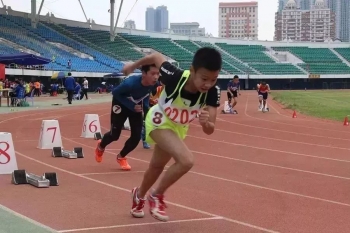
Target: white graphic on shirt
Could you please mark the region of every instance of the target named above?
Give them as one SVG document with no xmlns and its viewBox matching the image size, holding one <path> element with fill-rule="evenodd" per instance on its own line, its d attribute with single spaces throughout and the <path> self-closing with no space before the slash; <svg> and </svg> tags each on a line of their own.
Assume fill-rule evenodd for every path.
<svg viewBox="0 0 350 233">
<path fill-rule="evenodd" d="M 143 100 L 150 95 L 149 94 L 148 92 L 147 94 L 139 99 L 136 99 L 136 100 L 131 96 L 126 98 L 128 99 L 134 103 L 137 104 Z"/>
</svg>

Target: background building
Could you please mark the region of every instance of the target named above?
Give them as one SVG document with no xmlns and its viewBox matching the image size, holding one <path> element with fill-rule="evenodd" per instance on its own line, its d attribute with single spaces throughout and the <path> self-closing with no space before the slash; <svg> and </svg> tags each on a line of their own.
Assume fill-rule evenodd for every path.
<svg viewBox="0 0 350 233">
<path fill-rule="evenodd" d="M 152 7 L 148 7 L 146 11 L 145 17 L 146 17 L 145 21 L 146 25 L 146 31 L 156 31 L 156 10 Z"/>
<path fill-rule="evenodd" d="M 306 10 L 310 10 L 314 4 L 314 1 L 316 0 L 295 0 L 297 9 Z M 278 0 L 278 12 L 281 12 L 285 7 L 288 1 L 289 0 Z"/>
<path fill-rule="evenodd" d="M 299 8 L 295 0 L 288 0 L 284 7 L 282 11 L 276 13 L 275 24 L 275 40 L 280 41 L 286 40 L 301 41 L 319 42 L 323 42 L 330 39 L 335 41 L 335 14 L 328 8 L 326 6 L 323 0 L 316 0 L 310 10 L 303 10 Z"/>
<path fill-rule="evenodd" d="M 185 22 L 183 23 L 170 23 L 170 28 L 173 33 L 182 35 L 191 36 L 205 36 L 205 28 L 199 28 L 200 24 L 197 22 Z"/>
<path fill-rule="evenodd" d="M 322 0 L 317 3 L 322 3 L 334 13 L 335 17 L 335 38 L 345 42 L 350 42 L 350 0 Z M 305 10 L 311 10 L 317 1 L 313 0 L 295 0 L 298 9 Z M 288 1 L 289 0 L 278 0 L 279 5 L 278 8 L 278 12 L 282 12 L 284 8 Z"/>
<path fill-rule="evenodd" d="M 348 0 L 328 0 L 327 3 L 328 7 L 335 13 L 336 33 L 336 39 L 338 39 L 345 42 L 349 42 L 350 40 L 350 1 Z"/>
<path fill-rule="evenodd" d="M 148 7 L 146 11 L 146 31 L 164 32 L 168 30 L 169 28 L 169 14 L 166 6 L 159 6 L 155 9 L 152 7 Z"/>
<path fill-rule="evenodd" d="M 258 2 L 235 2 L 233 3 L 219 3 L 219 37 L 235 38 L 237 39 L 250 38 L 254 40 L 258 40 Z"/>
<path fill-rule="evenodd" d="M 131 20 L 128 20 L 124 22 L 124 28 L 132 29 L 136 29 L 136 26 L 135 21 Z"/>
</svg>

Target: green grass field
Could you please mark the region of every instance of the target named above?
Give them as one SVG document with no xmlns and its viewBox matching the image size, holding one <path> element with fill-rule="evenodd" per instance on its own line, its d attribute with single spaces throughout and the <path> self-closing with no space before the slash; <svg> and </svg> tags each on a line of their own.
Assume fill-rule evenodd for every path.
<svg viewBox="0 0 350 233">
<path fill-rule="evenodd" d="M 273 99 L 284 105 L 286 108 L 298 111 L 306 115 L 322 118 L 334 120 L 343 121 L 346 116 L 350 115 L 350 91 L 344 90 L 333 90 L 329 91 L 323 90 L 318 91 L 273 91 L 271 95 Z"/>
</svg>

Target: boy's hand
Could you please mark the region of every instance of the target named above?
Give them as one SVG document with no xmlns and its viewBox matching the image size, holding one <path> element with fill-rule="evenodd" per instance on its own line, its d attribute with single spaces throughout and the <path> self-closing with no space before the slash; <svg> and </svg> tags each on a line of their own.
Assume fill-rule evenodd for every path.
<svg viewBox="0 0 350 233">
<path fill-rule="evenodd" d="M 134 108 L 136 112 L 142 112 L 142 105 L 135 105 L 135 107 Z"/>
<path fill-rule="evenodd" d="M 199 115 L 199 121 L 202 126 L 204 126 L 208 123 L 209 119 L 209 114 L 208 109 L 209 108 L 205 107 L 201 110 L 201 113 Z"/>
<path fill-rule="evenodd" d="M 134 69 L 135 70 L 133 66 L 133 63 L 129 63 L 131 64 L 125 64 L 122 70 L 122 73 L 127 76 L 128 75 L 132 73 L 133 73 Z"/>
</svg>

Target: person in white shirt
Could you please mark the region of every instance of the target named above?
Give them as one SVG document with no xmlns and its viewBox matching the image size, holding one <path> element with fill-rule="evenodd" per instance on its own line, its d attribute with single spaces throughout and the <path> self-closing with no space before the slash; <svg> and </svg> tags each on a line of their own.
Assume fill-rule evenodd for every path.
<svg viewBox="0 0 350 233">
<path fill-rule="evenodd" d="M 83 83 L 83 90 L 82 88 L 83 92 L 83 98 L 85 95 L 87 101 L 88 97 L 88 94 L 87 96 L 88 88 L 88 81 L 85 77 Z"/>
</svg>

